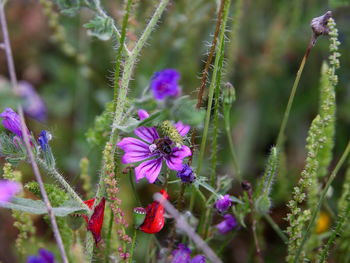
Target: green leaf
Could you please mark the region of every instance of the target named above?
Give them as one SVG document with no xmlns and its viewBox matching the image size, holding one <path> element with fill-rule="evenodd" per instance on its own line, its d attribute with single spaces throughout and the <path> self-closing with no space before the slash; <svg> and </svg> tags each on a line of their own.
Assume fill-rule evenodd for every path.
<svg viewBox="0 0 350 263">
<path fill-rule="evenodd" d="M 96 37 L 104 41 L 108 40 L 112 37 L 113 33 L 113 20 L 109 17 L 95 16 L 94 18 L 90 20 L 90 22 L 85 24 L 84 27 L 88 29 L 88 34 Z"/>
<path fill-rule="evenodd" d="M 140 122 L 139 121 L 138 127 L 142 126 L 146 126 L 148 127 L 153 126 L 157 126 L 165 120 L 166 120 L 168 115 L 166 111 L 160 111 L 153 114 L 147 118 Z"/>
<path fill-rule="evenodd" d="M 74 16 L 79 10 L 81 6 L 80 0 L 55 0 L 55 2 L 58 6 L 61 12 L 62 13 L 69 16 Z"/>
<path fill-rule="evenodd" d="M 188 96 L 184 96 L 182 97 L 181 97 L 175 101 L 171 110 L 171 115 L 174 119 L 176 121 L 181 121 L 186 124 L 193 126 L 198 126 L 202 124 L 205 116 L 205 111 L 202 109 L 198 110 L 195 108 L 196 102 L 196 100 L 191 100 Z"/>
<path fill-rule="evenodd" d="M 0 202 L 0 207 L 6 208 L 14 210 L 17 210 L 34 214 L 46 214 L 47 210 L 44 202 L 40 200 L 34 200 L 25 198 L 15 197 L 9 202 Z M 78 212 L 83 212 L 84 210 L 73 201 L 67 201 L 61 206 L 52 208 L 53 211 L 55 215 L 59 217 L 63 217 L 69 215 L 69 214 Z"/>
<path fill-rule="evenodd" d="M 126 133 L 130 133 L 131 132 L 136 128 L 138 127 L 139 123 L 139 121 L 132 117 L 129 117 L 125 122 L 120 125 L 117 125 L 116 128 Z"/>
</svg>

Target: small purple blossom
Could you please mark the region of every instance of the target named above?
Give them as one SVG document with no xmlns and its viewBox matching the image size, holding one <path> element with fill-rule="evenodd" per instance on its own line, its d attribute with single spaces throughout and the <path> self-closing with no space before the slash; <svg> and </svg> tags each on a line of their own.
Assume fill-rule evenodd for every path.
<svg viewBox="0 0 350 263">
<path fill-rule="evenodd" d="M 6 202 L 10 201 L 12 197 L 13 197 L 18 193 L 20 192 L 22 188 L 20 184 L 14 181 L 6 180 L 0 180 L 0 202 Z"/>
<path fill-rule="evenodd" d="M 122 163 L 126 164 L 143 161 L 135 168 L 136 182 L 145 177 L 150 183 L 154 183 L 160 173 L 163 161 L 165 161 L 169 169 L 179 171 L 183 169 L 183 159 L 192 155 L 191 151 L 189 147 L 184 145 L 180 147 L 176 147 L 172 141 L 168 138 L 160 138 L 160 137 L 155 127 L 138 127 L 134 132 L 140 139 L 129 137 L 124 138 L 116 145 L 125 152 L 122 158 Z M 174 125 L 182 137 L 187 134 L 189 130 L 188 126 L 179 122 Z M 138 112 L 139 116 L 141 120 L 148 117 L 148 113 L 142 110 Z"/>
<path fill-rule="evenodd" d="M 49 144 L 48 144 L 52 137 L 52 136 L 48 131 L 44 130 L 42 130 L 39 135 L 38 139 L 38 143 L 39 143 L 42 150 L 45 151 L 49 148 Z"/>
<path fill-rule="evenodd" d="M 206 263 L 206 258 L 202 255 L 197 255 L 191 259 L 190 263 Z"/>
<path fill-rule="evenodd" d="M 27 263 L 53 263 L 55 262 L 54 255 L 53 253 L 49 251 L 42 248 L 39 250 L 38 256 L 29 256 L 27 259 Z"/>
<path fill-rule="evenodd" d="M 229 208 L 232 204 L 230 197 L 230 195 L 226 194 L 228 195 L 221 196 L 220 199 L 217 200 L 215 204 L 215 208 L 216 208 L 218 212 L 222 213 L 228 210 Z"/>
<path fill-rule="evenodd" d="M 191 250 L 185 245 L 180 243 L 178 246 L 178 249 L 177 249 L 172 252 L 173 257 L 171 263 L 189 263 L 191 259 Z"/>
<path fill-rule="evenodd" d="M 179 177 L 183 183 L 192 183 L 195 179 L 196 178 L 192 168 L 187 164 L 184 164 L 181 171 L 177 172 L 177 177 Z"/>
<path fill-rule="evenodd" d="M 223 221 L 216 225 L 216 227 L 221 234 L 225 234 L 230 231 L 237 226 L 237 222 L 234 216 L 230 215 L 231 214 L 226 214 Z"/>
<path fill-rule="evenodd" d="M 1 118 L 3 118 L 2 123 L 6 129 L 10 131 L 20 137 L 22 137 L 21 124 L 20 120 L 20 116 L 14 111 L 10 108 L 6 108 L 0 115 Z M 29 135 L 29 130 L 28 133 Z"/>
<path fill-rule="evenodd" d="M 173 69 L 165 69 L 163 70 L 155 73 L 152 78 L 150 86 L 153 93 L 155 99 L 160 100 L 161 100 L 169 96 L 176 96 L 180 95 L 181 91 L 179 84 L 178 86 L 178 81 L 180 78 L 180 74 L 177 70 Z"/>
<path fill-rule="evenodd" d="M 26 81 L 20 81 L 18 84 L 19 95 L 23 98 L 23 105 L 24 111 L 28 116 L 41 122 L 43 122 L 47 120 L 47 109 L 45 103 L 30 83 Z"/>
</svg>

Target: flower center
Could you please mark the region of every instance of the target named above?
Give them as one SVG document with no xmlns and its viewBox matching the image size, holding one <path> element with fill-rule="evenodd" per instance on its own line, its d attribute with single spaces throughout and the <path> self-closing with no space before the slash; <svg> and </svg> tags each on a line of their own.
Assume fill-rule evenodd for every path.
<svg viewBox="0 0 350 263">
<path fill-rule="evenodd" d="M 156 139 L 153 144 L 150 145 L 149 148 L 151 152 L 152 153 L 156 152 L 160 153 L 163 157 L 170 155 L 172 152 L 172 146 L 173 142 L 170 139 L 166 138 L 158 138 L 160 139 Z"/>
</svg>

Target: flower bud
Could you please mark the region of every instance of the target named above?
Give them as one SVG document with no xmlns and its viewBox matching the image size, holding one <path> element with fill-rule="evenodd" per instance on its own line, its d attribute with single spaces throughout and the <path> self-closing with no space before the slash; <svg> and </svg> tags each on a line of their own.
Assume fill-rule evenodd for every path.
<svg viewBox="0 0 350 263">
<path fill-rule="evenodd" d="M 146 209 L 145 209 L 142 207 L 137 207 L 133 209 L 133 216 L 135 228 L 137 228 L 141 225 L 142 225 L 145 219 L 146 215 Z"/>
</svg>

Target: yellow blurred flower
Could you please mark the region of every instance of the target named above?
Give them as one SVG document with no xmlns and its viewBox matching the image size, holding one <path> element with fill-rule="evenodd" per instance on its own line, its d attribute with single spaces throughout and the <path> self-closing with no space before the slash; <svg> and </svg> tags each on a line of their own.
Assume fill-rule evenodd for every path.
<svg viewBox="0 0 350 263">
<path fill-rule="evenodd" d="M 326 212 L 321 211 L 317 221 L 316 230 L 315 230 L 317 234 L 320 234 L 327 231 L 329 229 L 330 225 L 331 219 L 328 213 Z"/>
</svg>

